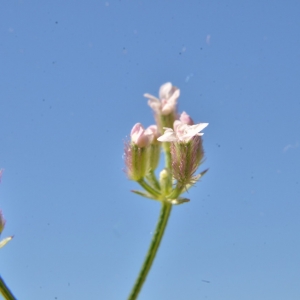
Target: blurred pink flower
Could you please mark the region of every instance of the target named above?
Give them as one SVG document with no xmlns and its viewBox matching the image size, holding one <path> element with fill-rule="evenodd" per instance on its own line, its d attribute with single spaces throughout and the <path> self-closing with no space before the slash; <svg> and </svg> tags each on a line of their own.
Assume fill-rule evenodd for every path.
<svg viewBox="0 0 300 300">
<path fill-rule="evenodd" d="M 165 130 L 164 134 L 157 139 L 158 141 L 165 142 L 188 142 L 195 136 L 201 136 L 205 133 L 201 133 L 199 132 L 209 125 L 207 124 L 209 123 L 201 123 L 194 125 L 189 125 L 185 124 L 178 120 L 177 119 L 174 123 L 174 130 L 170 128 L 164 128 Z"/>
<path fill-rule="evenodd" d="M 162 85 L 159 90 L 159 99 L 152 95 L 147 93 L 144 94 L 145 97 L 149 99 L 148 104 L 153 110 L 156 114 L 161 115 L 159 114 L 166 115 L 177 112 L 176 111 L 177 101 L 179 97 L 180 93 L 180 90 L 169 82 Z"/>
<path fill-rule="evenodd" d="M 131 141 L 139 147 L 142 148 L 147 146 L 150 145 L 154 137 L 154 130 L 153 128 L 149 128 L 145 130 L 141 123 L 136 123 L 133 127 L 131 131 Z M 156 125 L 151 125 L 154 126 Z"/>
<path fill-rule="evenodd" d="M 191 117 L 184 111 L 183 111 L 179 118 L 180 121 L 185 124 L 190 125 L 194 125 L 194 123 Z"/>
</svg>

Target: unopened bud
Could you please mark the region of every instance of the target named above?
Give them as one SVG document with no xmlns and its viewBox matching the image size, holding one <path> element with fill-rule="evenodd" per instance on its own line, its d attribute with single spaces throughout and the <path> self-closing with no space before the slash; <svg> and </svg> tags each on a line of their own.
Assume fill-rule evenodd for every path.
<svg viewBox="0 0 300 300">
<path fill-rule="evenodd" d="M 171 191 L 169 191 L 170 187 L 170 173 L 166 170 L 168 169 L 163 169 L 160 173 L 159 179 L 162 192 L 162 193 L 166 195 L 167 194 Z"/>
<path fill-rule="evenodd" d="M 131 131 L 131 141 L 139 147 L 141 148 L 145 147 L 149 145 L 153 139 L 153 135 L 151 131 L 152 130 L 146 131 L 144 128 L 141 123 L 136 123 L 133 127 Z"/>
<path fill-rule="evenodd" d="M 124 156 L 126 167 L 126 172 L 128 176 L 131 180 L 138 181 L 147 175 L 150 170 L 155 170 L 158 164 L 160 155 L 160 145 L 157 141 L 158 134 L 156 125 L 151 125 L 145 130 L 142 124 L 138 123 L 133 126 L 131 133 L 131 142 L 125 143 Z"/>
<path fill-rule="evenodd" d="M 187 185 L 193 183 L 195 177 L 194 174 L 199 166 L 203 158 L 204 153 L 202 146 L 202 140 L 200 136 L 195 136 L 188 142 L 175 142 L 171 143 L 170 152 L 171 150 L 172 164 L 172 175 L 182 187 Z"/>
<path fill-rule="evenodd" d="M 126 143 L 125 146 L 124 153 L 124 157 L 126 168 L 126 172 L 129 179 L 136 181 L 138 181 L 144 177 L 148 172 L 148 165 L 149 165 L 147 157 L 148 148 L 141 148 L 136 145 L 133 143 Z"/>
<path fill-rule="evenodd" d="M 146 132 L 151 132 L 153 138 L 152 142 L 149 147 L 149 168 L 154 171 L 157 167 L 159 162 L 160 156 L 160 144 L 157 140 L 157 139 L 159 136 L 158 130 L 156 125 L 150 125 L 146 130 Z"/>
<path fill-rule="evenodd" d="M 179 120 L 184 124 L 190 125 L 194 125 L 194 123 L 191 117 L 190 117 L 184 110 L 180 116 Z"/>
</svg>

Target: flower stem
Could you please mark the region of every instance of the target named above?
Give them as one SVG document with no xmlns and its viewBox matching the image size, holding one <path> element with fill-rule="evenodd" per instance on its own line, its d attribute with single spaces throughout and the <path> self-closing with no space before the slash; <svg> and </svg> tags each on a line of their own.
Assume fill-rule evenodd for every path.
<svg viewBox="0 0 300 300">
<path fill-rule="evenodd" d="M 16 300 L 16 299 L 13 295 L 9 289 L 6 285 L 4 281 L 0 275 L 0 294 L 2 295 L 4 299 L 9 300 Z"/>
<path fill-rule="evenodd" d="M 172 206 L 169 202 L 163 201 L 162 200 L 162 204 L 159 218 L 149 249 L 137 279 L 128 299 L 129 300 L 133 300 L 137 299 L 139 293 L 150 269 L 154 260 L 165 230 L 171 210 Z"/>
<path fill-rule="evenodd" d="M 177 196 L 178 198 L 181 193 L 182 195 L 185 186 L 182 185 L 177 183 L 176 189 L 175 187 L 172 192 L 168 197 L 171 199 L 177 199 Z"/>
<path fill-rule="evenodd" d="M 144 179 L 141 179 L 137 181 L 146 191 L 155 197 L 159 199 L 160 197 L 160 193 L 151 187 Z"/>
<path fill-rule="evenodd" d="M 146 177 L 146 178 L 156 190 L 160 191 L 160 185 L 157 179 L 153 170 L 151 170 Z"/>
<path fill-rule="evenodd" d="M 163 142 L 163 147 L 165 155 L 165 165 L 166 169 L 170 170 L 171 168 L 171 158 L 170 147 L 170 143 L 166 142 L 164 144 Z"/>
</svg>

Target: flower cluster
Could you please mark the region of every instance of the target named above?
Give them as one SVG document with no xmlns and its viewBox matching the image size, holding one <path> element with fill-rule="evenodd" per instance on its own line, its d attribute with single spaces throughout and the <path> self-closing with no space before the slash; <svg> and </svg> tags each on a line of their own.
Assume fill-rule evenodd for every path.
<svg viewBox="0 0 300 300">
<path fill-rule="evenodd" d="M 145 130 L 141 123 L 135 124 L 131 131 L 130 137 L 130 141 L 125 143 L 124 155 L 127 175 L 130 179 L 136 181 L 143 187 L 145 191 L 132 191 L 138 194 L 149 198 L 161 201 L 169 201 L 174 204 L 180 204 L 189 200 L 179 196 L 193 185 L 207 171 L 194 175 L 203 159 L 204 154 L 202 143 L 201 132 L 209 123 L 203 123 L 195 124 L 190 116 L 185 111 L 178 115 L 177 110 L 177 102 L 181 91 L 170 83 L 166 83 L 159 88 L 159 99 L 149 94 L 144 94 L 148 99 L 148 105 L 152 108 L 157 125 L 151 125 Z M 154 172 L 158 166 L 161 146 L 165 153 L 165 168 L 160 174 L 159 181 L 156 177 Z"/>
</svg>

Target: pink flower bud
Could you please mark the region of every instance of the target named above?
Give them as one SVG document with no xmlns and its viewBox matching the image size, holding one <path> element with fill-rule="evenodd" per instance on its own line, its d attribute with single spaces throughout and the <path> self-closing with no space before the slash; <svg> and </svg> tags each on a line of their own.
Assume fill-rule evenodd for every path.
<svg viewBox="0 0 300 300">
<path fill-rule="evenodd" d="M 153 134 L 151 130 L 145 130 L 141 123 L 136 123 L 133 127 L 131 131 L 131 141 L 138 146 L 138 147 L 143 148 L 147 146 L 152 143 L 153 138 Z"/>
<path fill-rule="evenodd" d="M 194 125 L 194 123 L 191 117 L 190 117 L 184 110 L 180 116 L 179 120 L 183 123 L 189 125 Z"/>
<path fill-rule="evenodd" d="M 143 126 L 139 122 L 132 127 L 131 133 L 131 142 L 126 142 L 124 150 L 124 157 L 126 168 L 126 172 L 128 177 L 132 180 L 139 181 L 148 174 L 150 170 L 155 170 L 157 166 L 159 161 L 160 151 L 160 143 L 156 140 L 159 135 L 156 125 L 151 125 L 145 130 Z"/>
<path fill-rule="evenodd" d="M 152 142 L 153 143 L 157 143 L 157 139 L 160 135 L 158 131 L 158 129 L 156 125 L 152 125 L 148 127 L 145 131 L 146 134 L 151 134 L 153 139 Z"/>
<path fill-rule="evenodd" d="M 148 154 L 149 164 L 149 169 L 153 171 L 157 168 L 159 162 L 160 154 L 160 144 L 157 140 L 157 139 L 160 135 L 158 131 L 158 129 L 156 125 L 150 125 L 146 130 L 146 132 L 151 132 L 153 139 L 149 148 Z"/>
</svg>

